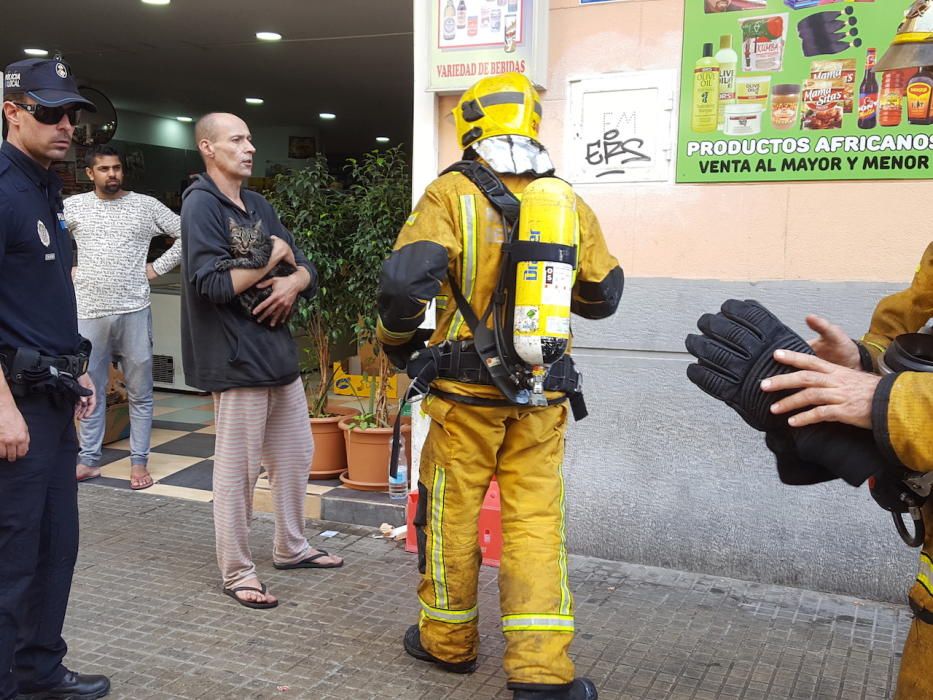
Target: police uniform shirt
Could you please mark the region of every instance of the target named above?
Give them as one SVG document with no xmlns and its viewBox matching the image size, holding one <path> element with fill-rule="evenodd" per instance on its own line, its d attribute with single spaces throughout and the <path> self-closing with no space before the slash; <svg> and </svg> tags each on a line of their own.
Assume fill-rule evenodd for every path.
<svg viewBox="0 0 933 700">
<path fill-rule="evenodd" d="M 72 253 L 70 236 L 62 216 L 61 180 L 7 141 L 0 148 L 0 349 L 8 351 L 23 347 L 37 349 L 41 354 L 54 355 L 76 354 L 79 341 L 75 295 L 71 277 Z"/>
</svg>

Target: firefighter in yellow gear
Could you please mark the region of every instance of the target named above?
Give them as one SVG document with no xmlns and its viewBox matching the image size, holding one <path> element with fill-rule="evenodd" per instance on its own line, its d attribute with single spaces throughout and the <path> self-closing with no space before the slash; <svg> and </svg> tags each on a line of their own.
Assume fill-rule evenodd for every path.
<svg viewBox="0 0 933 700">
<path fill-rule="evenodd" d="M 882 299 L 874 311 L 869 331 L 855 344 L 848 340 L 841 328 L 817 317 L 808 317 L 808 323 L 821 334 L 811 345 L 825 366 L 811 366 L 813 358 L 795 363 L 796 368 L 810 370 L 771 378 L 771 390 L 796 389 L 854 395 L 863 390 L 869 398 L 859 415 L 852 415 L 842 421 L 871 428 L 879 452 L 894 466 L 921 473 L 933 472 L 933 372 L 900 372 L 878 377 L 864 374 L 876 369 L 897 336 L 921 330 L 933 316 L 933 246 L 932 242 L 927 248 L 909 288 Z M 915 582 L 909 594 L 909 601 L 914 617 L 903 652 L 895 700 L 933 700 L 933 675 L 929 670 L 933 663 L 933 498 L 928 498 L 922 508 L 923 518 L 927 526 Z M 784 413 L 808 406 L 827 404 L 815 392 L 804 398 L 801 391 L 799 403 L 792 397 L 781 402 L 780 412 Z"/>
<path fill-rule="evenodd" d="M 407 653 L 453 672 L 468 673 L 475 668 L 479 645 L 477 591 L 480 556 L 476 525 L 487 488 L 494 476 L 500 488 L 503 547 L 499 577 L 502 628 L 507 644 L 503 665 L 516 700 L 595 700 L 598 692 L 588 679 L 576 678 L 568 650 L 574 634 L 574 611 L 568 576 L 563 465 L 565 427 L 569 412 L 567 396 L 576 398 L 577 376 L 568 355 L 551 367 L 545 386 L 546 406 L 510 402 L 489 375 L 490 364 L 479 356 L 471 328 L 489 329 L 494 320 L 483 312 L 491 308 L 502 273 L 503 247 L 511 238 L 510 220 L 469 167 L 445 173 L 430 184 L 401 231 L 380 279 L 378 337 L 396 364 L 403 366 L 412 352 L 425 347 L 417 338 L 429 301 L 436 300 L 436 324 L 427 345 L 435 361 L 429 393 L 421 405 L 431 421 L 420 464 L 418 511 L 415 518 L 422 576 L 418 591 L 421 607 L 419 622 L 407 631 L 404 642 Z M 483 79 L 465 92 L 453 113 L 466 165 L 477 164 L 492 172 L 518 200 L 529 183 L 554 172 L 548 153 L 537 139 L 542 104 L 531 82 L 515 73 Z M 575 270 L 569 304 L 573 313 L 590 320 L 614 314 L 622 292 L 624 274 L 610 253 L 594 213 L 579 197 L 575 197 Z"/>
<path fill-rule="evenodd" d="M 910 469 L 920 472 L 933 472 L 933 374 L 909 372 L 889 375 L 880 382 L 873 401 L 876 419 L 873 429 L 878 444 L 887 455 Z M 923 508 L 924 521 L 929 525 L 921 552 L 917 577 L 909 595 L 910 604 L 915 616 L 904 647 L 895 700 L 933 700 L 933 675 L 929 670 L 933 663 L 933 499 L 928 499 Z M 867 353 L 869 362 L 875 367 L 894 338 L 902 334 L 915 332 L 923 327 L 933 316 L 933 242 L 926 249 L 910 288 L 881 300 L 874 312 L 869 332 L 862 338 L 863 356 Z"/>
<path fill-rule="evenodd" d="M 920 473 L 933 472 L 933 374 L 925 372 L 903 372 L 885 375 L 878 383 L 871 398 L 869 421 L 878 449 L 892 463 Z M 813 344 L 818 357 L 852 368 L 876 372 L 884 355 L 898 336 L 919 331 L 933 318 L 933 243 L 929 243 L 909 288 L 881 300 L 874 311 L 869 330 L 855 346 L 848 344 L 841 329 L 820 319 L 811 324 L 821 335 Z M 933 664 L 933 498 L 927 498 L 921 513 L 927 525 L 915 582 L 909 593 L 909 601 L 914 617 L 904 647 L 894 700 L 933 700 L 933 675 L 929 670 Z M 875 68 L 884 71 L 929 65 L 933 62 L 933 4 L 928 0 L 915 0 L 908 9 L 892 43 Z M 852 351 L 857 346 L 858 358 Z"/>
</svg>

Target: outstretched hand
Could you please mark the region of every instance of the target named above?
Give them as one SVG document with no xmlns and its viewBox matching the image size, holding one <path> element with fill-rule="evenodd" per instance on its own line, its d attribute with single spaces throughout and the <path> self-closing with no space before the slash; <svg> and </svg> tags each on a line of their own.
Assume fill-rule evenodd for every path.
<svg viewBox="0 0 933 700">
<path fill-rule="evenodd" d="M 784 350 L 776 350 L 773 357 L 777 362 L 801 370 L 792 373 L 774 376 L 761 382 L 761 389 L 766 392 L 774 392 L 790 390 L 797 392 L 771 405 L 771 412 L 779 415 L 801 410 L 803 411 L 788 418 L 788 425 L 797 428 L 822 422 L 837 422 L 867 429 L 872 427 L 871 410 L 875 391 L 880 380 L 879 376 L 847 367 L 810 355 Z"/>
</svg>

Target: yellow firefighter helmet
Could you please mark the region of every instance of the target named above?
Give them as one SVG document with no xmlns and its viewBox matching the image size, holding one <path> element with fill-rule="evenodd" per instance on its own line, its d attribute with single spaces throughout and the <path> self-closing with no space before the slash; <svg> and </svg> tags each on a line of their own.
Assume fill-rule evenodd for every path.
<svg viewBox="0 0 933 700">
<path fill-rule="evenodd" d="M 876 70 L 883 71 L 922 66 L 933 65 L 933 0 L 915 0 L 907 11 L 904 19 L 898 28 L 893 42 L 876 66 Z"/>
<path fill-rule="evenodd" d="M 519 135 L 537 140 L 542 113 L 540 98 L 536 90 L 528 78 L 521 74 L 513 72 L 481 79 L 465 91 L 453 112 L 456 124 L 457 135 L 460 145 L 464 149 L 478 141 L 492 136 L 505 135 Z"/>
</svg>

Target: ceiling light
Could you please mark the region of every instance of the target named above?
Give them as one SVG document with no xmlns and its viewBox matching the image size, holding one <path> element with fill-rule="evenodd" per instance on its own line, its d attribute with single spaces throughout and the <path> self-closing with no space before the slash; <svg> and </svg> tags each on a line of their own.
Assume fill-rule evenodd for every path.
<svg viewBox="0 0 933 700">
<path fill-rule="evenodd" d="M 378 136 L 377 138 L 376 136 L 376 141 L 380 143 L 388 143 L 390 140 L 390 138 L 385 136 Z"/>
<path fill-rule="evenodd" d="M 327 112 L 323 112 L 319 114 L 319 118 L 323 120 L 334 120 L 336 117 L 336 115 L 332 113 Z"/>
<path fill-rule="evenodd" d="M 43 57 L 47 56 L 49 52 L 45 49 L 33 48 L 24 49 L 24 54 L 31 56 L 36 56 Z"/>
<path fill-rule="evenodd" d="M 252 97 L 248 97 L 244 99 L 247 104 L 256 105 L 260 105 L 264 103 L 264 101 L 262 98 Z"/>
<path fill-rule="evenodd" d="M 143 4 L 156 5 L 166 5 L 170 4 L 171 0 L 142 0 Z"/>
<path fill-rule="evenodd" d="M 188 123 L 193 121 L 193 117 L 183 116 L 177 116 L 174 118 L 180 122 Z"/>
<path fill-rule="evenodd" d="M 262 31 L 255 34 L 256 38 L 263 41 L 278 41 L 282 39 L 282 35 L 278 33 L 274 32 L 268 32 Z"/>
</svg>

